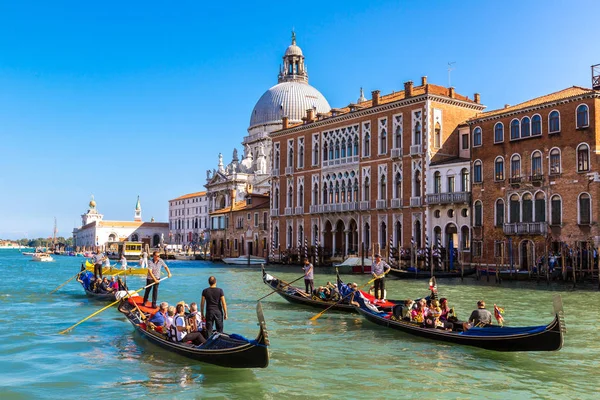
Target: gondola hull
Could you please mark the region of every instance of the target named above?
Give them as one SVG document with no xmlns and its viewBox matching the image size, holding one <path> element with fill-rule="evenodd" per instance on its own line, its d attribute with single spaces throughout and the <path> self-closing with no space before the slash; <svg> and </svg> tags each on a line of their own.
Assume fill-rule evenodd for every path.
<svg viewBox="0 0 600 400">
<path fill-rule="evenodd" d="M 423 327 L 419 324 L 407 321 L 389 319 L 379 314 L 363 308 L 357 308 L 358 312 L 367 320 L 378 325 L 401 331 L 416 336 L 428 339 L 482 348 L 490 350 L 507 352 L 522 351 L 553 351 L 560 350 L 563 344 L 565 331 L 562 313 L 562 303 L 555 300 L 555 319 L 546 326 L 520 327 L 506 327 L 472 328 L 464 332 L 455 332 Z"/>
<path fill-rule="evenodd" d="M 398 279 L 428 279 L 432 276 L 430 271 L 420 270 L 416 272 L 415 271 L 411 271 L 392 268 L 388 274 Z M 435 271 L 434 276 L 439 279 L 440 278 L 459 278 L 462 276 L 466 277 L 475 274 L 477 268 L 471 268 L 463 270 L 462 275 L 460 270 L 453 272 L 447 272 Z"/>
<path fill-rule="evenodd" d="M 84 290 L 87 296 L 96 300 L 103 301 L 111 302 L 116 300 L 116 297 L 114 292 L 108 293 L 96 293 L 88 290 L 84 288 Z"/>
<path fill-rule="evenodd" d="M 139 319 L 139 311 L 128 301 L 123 301 L 119 307 L 119 311 L 126 315 L 127 319 L 138 333 L 151 342 L 169 351 L 200 362 L 231 368 L 266 368 L 269 363 L 269 356 L 268 349 L 269 341 L 261 305 L 257 303 L 257 315 L 260 329 L 257 337 L 253 340 L 241 339 L 232 335 L 224 335 L 213 339 L 209 339 L 205 345 L 199 346 L 194 346 L 190 344 L 170 341 L 163 335 L 154 330 L 146 329 L 146 325 Z"/>
</svg>

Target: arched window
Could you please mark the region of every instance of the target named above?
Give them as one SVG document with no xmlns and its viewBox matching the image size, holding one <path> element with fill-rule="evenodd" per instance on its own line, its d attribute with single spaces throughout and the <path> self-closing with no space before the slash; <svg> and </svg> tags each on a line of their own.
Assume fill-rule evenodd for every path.
<svg viewBox="0 0 600 400">
<path fill-rule="evenodd" d="M 525 193 L 522 198 L 522 222 L 533 222 L 533 206 L 532 197 L 530 193 Z"/>
<path fill-rule="evenodd" d="M 298 154 L 298 166 L 299 168 L 303 168 L 304 166 L 304 145 L 300 146 Z"/>
<path fill-rule="evenodd" d="M 496 181 L 500 181 L 504 180 L 504 159 L 501 157 L 497 157 L 495 160 L 495 166 L 494 173 L 495 171 L 495 176 L 494 176 Z"/>
<path fill-rule="evenodd" d="M 422 247 L 421 240 L 422 232 L 421 227 L 421 223 L 418 219 L 415 223 L 414 228 L 415 237 L 415 241 L 417 249 Z"/>
<path fill-rule="evenodd" d="M 521 122 L 521 137 L 529 137 L 531 133 L 530 130 L 530 121 L 529 117 L 524 117 Z"/>
<path fill-rule="evenodd" d="M 451 193 L 455 191 L 455 176 L 453 175 L 449 175 L 451 176 L 447 176 L 447 188 L 446 192 Z"/>
<path fill-rule="evenodd" d="M 396 128 L 395 133 L 395 148 L 400 149 L 402 146 L 402 132 L 401 127 L 399 124 Z"/>
<path fill-rule="evenodd" d="M 416 197 L 420 197 L 421 195 L 421 174 L 419 170 L 417 170 L 415 171 L 414 180 L 414 196 Z"/>
<path fill-rule="evenodd" d="M 273 243 L 275 247 L 279 247 L 279 231 L 278 227 L 276 227 L 274 228 L 273 237 Z"/>
<path fill-rule="evenodd" d="M 384 154 L 387 153 L 387 134 L 386 129 L 382 129 L 381 134 L 380 143 L 381 141 L 380 148 L 380 154 Z"/>
<path fill-rule="evenodd" d="M 290 248 L 292 247 L 293 239 L 293 231 L 291 226 L 288 227 L 287 243 L 287 247 Z"/>
<path fill-rule="evenodd" d="M 293 148 L 290 148 L 289 151 L 288 163 L 288 167 L 292 167 L 294 166 L 293 159 L 294 155 L 294 151 Z"/>
<path fill-rule="evenodd" d="M 288 207 L 293 207 L 293 190 L 292 186 L 289 186 L 288 189 L 287 206 Z"/>
<path fill-rule="evenodd" d="M 340 141 L 338 140 L 336 140 L 335 145 L 335 154 L 334 158 L 336 159 L 339 159 L 340 157 Z"/>
<path fill-rule="evenodd" d="M 533 136 L 537 136 L 542 134 L 542 120 L 540 115 L 538 114 L 537 114 L 532 117 L 532 134 Z"/>
<path fill-rule="evenodd" d="M 497 199 L 495 205 L 495 225 L 498 226 L 503 226 L 505 220 L 504 215 L 504 201 L 501 199 Z"/>
<path fill-rule="evenodd" d="M 579 195 L 578 202 L 578 223 L 581 225 L 591 225 L 591 199 L 589 193 L 583 193 Z"/>
<path fill-rule="evenodd" d="M 333 143 L 329 143 L 329 150 L 328 154 L 329 154 L 328 158 L 329 160 L 333 160 L 334 158 L 334 147 Z"/>
<path fill-rule="evenodd" d="M 434 193 L 436 194 L 441 193 L 441 175 L 439 171 L 436 171 L 434 174 Z"/>
<path fill-rule="evenodd" d="M 440 122 L 436 122 L 434 130 L 434 147 L 439 148 L 441 147 L 441 127 L 439 123 Z"/>
<path fill-rule="evenodd" d="M 473 179 L 474 183 L 481 183 L 482 181 L 482 161 L 478 160 L 474 162 L 473 167 L 474 177 Z"/>
<path fill-rule="evenodd" d="M 515 179 L 516 178 L 520 178 L 521 176 L 521 158 L 520 156 L 515 154 L 511 158 L 511 178 Z"/>
<path fill-rule="evenodd" d="M 589 171 L 590 167 L 589 162 L 589 147 L 587 144 L 583 143 L 584 144 L 580 144 L 577 148 L 577 172 L 582 172 Z"/>
<path fill-rule="evenodd" d="M 461 248 L 464 250 L 468 250 L 470 247 L 470 238 L 469 229 L 467 226 L 463 226 L 462 228 L 461 226 Z"/>
<path fill-rule="evenodd" d="M 384 175 L 382 175 L 380 181 L 380 198 L 381 200 L 385 200 L 386 198 L 386 176 Z"/>
<path fill-rule="evenodd" d="M 494 131 L 494 141 L 495 143 L 499 143 L 504 141 L 504 128 L 503 123 L 499 122 L 495 124 Z"/>
<path fill-rule="evenodd" d="M 549 173 L 552 175 L 560 174 L 561 172 L 561 154 L 559 149 L 558 148 L 554 148 L 550 150 L 549 161 L 549 168 L 550 166 Z"/>
<path fill-rule="evenodd" d="M 509 204 L 510 210 L 510 223 L 516 223 L 520 222 L 520 204 L 518 195 L 514 194 L 510 196 Z"/>
<path fill-rule="evenodd" d="M 318 205 L 319 203 L 318 199 L 319 197 L 318 184 L 316 183 L 314 184 L 313 193 L 313 200 L 312 198 L 313 205 Z"/>
<path fill-rule="evenodd" d="M 421 126 L 420 122 L 417 121 L 415 124 L 414 131 L 414 145 L 420 145 L 421 143 Z"/>
<path fill-rule="evenodd" d="M 461 190 L 462 192 L 466 192 L 470 191 L 470 180 L 469 173 L 468 169 L 464 168 L 461 171 Z"/>
<path fill-rule="evenodd" d="M 326 161 L 328 160 L 328 144 L 329 143 L 325 142 L 323 148 L 323 160 Z"/>
<path fill-rule="evenodd" d="M 344 158 L 346 157 L 346 142 L 345 138 L 343 138 L 341 144 L 341 157 Z"/>
<path fill-rule="evenodd" d="M 474 224 L 473 226 L 477 227 L 481 227 L 482 225 L 482 202 L 478 200 L 474 203 Z"/>
<path fill-rule="evenodd" d="M 279 188 L 277 188 L 275 189 L 274 204 L 274 209 L 279 209 Z"/>
<path fill-rule="evenodd" d="M 542 154 L 539 150 L 533 152 L 531 158 L 531 169 L 532 179 L 534 180 L 538 180 L 542 177 L 543 173 L 542 164 Z"/>
<path fill-rule="evenodd" d="M 387 227 L 385 222 L 381 222 L 380 227 L 380 241 L 379 239 L 380 244 L 380 248 L 382 249 L 386 248 L 387 240 L 386 241 L 387 235 Z"/>
<path fill-rule="evenodd" d="M 324 183 L 323 186 L 323 199 L 322 204 L 328 204 L 328 187 L 327 183 Z"/>
<path fill-rule="evenodd" d="M 343 203 L 346 201 L 346 186 L 345 181 L 342 181 L 341 186 L 341 195 L 340 202 Z"/>
<path fill-rule="evenodd" d="M 562 221 L 562 201 L 560 197 L 561 196 L 555 195 L 551 197 L 551 225 L 561 225 Z"/>
<path fill-rule="evenodd" d="M 340 203 L 340 186 L 339 181 L 336 181 L 335 186 L 335 196 L 333 201 L 331 202 L 334 203 Z"/>
<path fill-rule="evenodd" d="M 587 105 L 583 104 L 582 104 L 577 107 L 576 113 L 577 127 L 578 128 L 584 128 L 589 126 L 589 110 Z"/>
<path fill-rule="evenodd" d="M 313 153 L 313 165 L 318 165 L 319 161 L 319 144 L 317 143 L 315 143 L 315 145 Z"/>
<path fill-rule="evenodd" d="M 359 187 L 358 180 L 359 179 L 355 178 L 354 185 L 354 196 L 353 194 L 354 201 L 358 201 L 358 189 Z"/>
<path fill-rule="evenodd" d="M 473 147 L 477 147 L 482 145 L 482 131 L 480 127 L 476 127 L 473 132 Z"/>
<path fill-rule="evenodd" d="M 535 205 L 534 203 L 535 211 L 535 222 L 545 222 L 546 220 L 546 207 L 545 196 L 543 192 L 539 192 L 535 194 Z"/>
<path fill-rule="evenodd" d="M 370 237 L 370 225 L 367 223 L 365 223 L 364 234 L 364 239 L 366 244 L 367 242 L 367 248 L 369 248 L 371 240 Z"/>
<path fill-rule="evenodd" d="M 364 190 L 363 197 L 364 201 L 369 201 L 370 199 L 370 186 L 369 179 L 370 178 L 366 177 L 364 183 Z"/>
<path fill-rule="evenodd" d="M 367 133 L 364 138 L 364 149 L 363 156 L 368 157 L 370 154 L 370 135 L 371 134 Z"/>
<path fill-rule="evenodd" d="M 297 202 L 298 207 L 303 207 L 304 205 L 304 201 L 303 203 L 304 198 L 303 185 L 300 185 L 298 191 L 298 204 Z"/>
<path fill-rule="evenodd" d="M 351 157 L 352 155 L 352 139 L 350 138 L 348 138 L 346 146 L 346 155 L 347 157 Z"/>
<path fill-rule="evenodd" d="M 278 149 L 275 151 L 274 168 L 279 169 L 280 167 L 280 153 Z"/>
<path fill-rule="evenodd" d="M 549 133 L 556 133 L 560 132 L 560 115 L 558 111 L 555 110 L 550 113 L 548 118 L 549 120 Z"/>
<path fill-rule="evenodd" d="M 512 121 L 510 127 L 510 136 L 511 140 L 518 139 L 520 136 L 520 125 L 518 120 L 516 119 Z"/>
<path fill-rule="evenodd" d="M 402 178 L 400 172 L 397 172 L 395 178 L 395 197 L 396 199 L 400 199 L 402 196 Z"/>
<path fill-rule="evenodd" d="M 355 135 L 353 143 L 354 145 L 354 156 L 358 156 L 359 152 L 358 139 Z"/>
</svg>

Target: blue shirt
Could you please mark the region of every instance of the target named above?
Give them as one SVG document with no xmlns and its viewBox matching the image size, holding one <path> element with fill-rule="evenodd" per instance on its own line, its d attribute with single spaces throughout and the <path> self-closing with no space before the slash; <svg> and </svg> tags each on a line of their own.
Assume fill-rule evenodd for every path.
<svg viewBox="0 0 600 400">
<path fill-rule="evenodd" d="M 163 326 L 165 323 L 165 316 L 159 311 L 153 315 L 149 321 L 150 322 L 151 322 L 155 325 L 159 326 Z"/>
<path fill-rule="evenodd" d="M 85 271 L 80 277 L 80 279 L 83 283 L 84 288 L 89 290 L 90 289 L 91 277 L 94 275 L 89 271 Z"/>
</svg>

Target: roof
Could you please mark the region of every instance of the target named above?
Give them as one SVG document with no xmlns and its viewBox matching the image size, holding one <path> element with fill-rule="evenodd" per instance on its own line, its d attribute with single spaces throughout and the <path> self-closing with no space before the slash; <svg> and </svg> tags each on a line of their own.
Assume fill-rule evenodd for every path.
<svg viewBox="0 0 600 400">
<path fill-rule="evenodd" d="M 432 161 L 429 166 L 436 166 L 449 164 L 460 163 L 470 163 L 470 158 L 452 157 L 451 158 L 447 158 L 439 161 Z"/>
<path fill-rule="evenodd" d="M 202 191 L 200 192 L 196 192 L 188 194 L 186 194 L 171 200 L 170 201 L 180 200 L 197 197 L 204 196 L 206 195 L 206 191 Z"/>
<path fill-rule="evenodd" d="M 269 206 L 268 196 L 264 195 L 255 195 L 251 196 L 258 199 L 263 198 L 265 201 L 249 204 L 247 204 L 246 200 L 239 201 L 235 202 L 233 208 L 227 207 L 211 212 L 210 215 L 214 215 L 225 214 L 231 212 L 250 210 L 257 208 L 264 208 Z"/>
<path fill-rule="evenodd" d="M 600 93 L 600 91 L 596 91 L 592 89 L 577 86 L 573 86 L 568 88 L 552 93 L 532 99 L 516 105 L 481 113 L 469 120 L 471 121 L 507 113 L 518 111 L 527 108 L 541 105 L 546 103 L 550 103 L 575 97 L 587 94 Z"/>
</svg>

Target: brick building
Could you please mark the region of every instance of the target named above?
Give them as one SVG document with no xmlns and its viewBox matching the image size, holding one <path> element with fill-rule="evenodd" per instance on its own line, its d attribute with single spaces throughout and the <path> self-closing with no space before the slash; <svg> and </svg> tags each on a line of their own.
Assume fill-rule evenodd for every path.
<svg viewBox="0 0 600 400">
<path fill-rule="evenodd" d="M 480 114 L 468 121 L 472 146 L 472 169 L 473 259 L 474 263 L 511 265 L 526 269 L 548 250 L 557 252 L 566 246 L 573 249 L 584 248 L 600 242 L 600 230 L 598 225 L 600 185 L 598 174 L 600 170 L 598 154 L 600 147 L 599 122 L 600 91 L 578 87 L 572 87 L 515 105 Z"/>
</svg>

